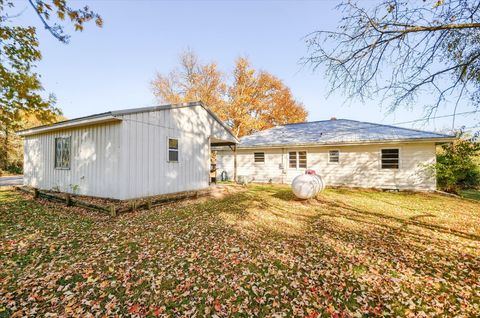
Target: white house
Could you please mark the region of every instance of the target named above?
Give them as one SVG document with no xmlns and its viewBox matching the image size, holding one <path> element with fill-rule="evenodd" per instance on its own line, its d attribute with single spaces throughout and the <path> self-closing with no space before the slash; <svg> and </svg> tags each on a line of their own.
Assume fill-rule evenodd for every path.
<svg viewBox="0 0 480 318">
<path fill-rule="evenodd" d="M 190 104 L 171 105 L 114 111 L 65 121 L 50 125 L 31 128 L 18 133 L 25 138 L 24 155 L 24 184 L 42 189 L 56 189 L 60 191 L 86 195 L 119 199 L 128 199 L 177 192 L 202 189 L 209 186 L 210 156 L 212 146 L 235 145 L 238 141 L 227 126 L 213 113 L 201 103 L 188 103 Z"/>
<path fill-rule="evenodd" d="M 238 176 L 254 182 L 290 183 L 295 176 L 304 173 L 306 169 L 312 169 L 323 178 L 327 185 L 338 186 L 367 187 L 406 190 L 435 190 L 436 180 L 431 170 L 425 168 L 436 161 L 436 144 L 454 141 L 452 136 L 417 130 L 350 120 L 332 118 L 331 120 L 284 125 L 263 131 L 241 138 L 235 157 L 233 150 L 224 148 L 218 151 L 217 160 L 218 176 L 225 175 L 232 179 L 235 174 L 235 167 Z"/>
</svg>

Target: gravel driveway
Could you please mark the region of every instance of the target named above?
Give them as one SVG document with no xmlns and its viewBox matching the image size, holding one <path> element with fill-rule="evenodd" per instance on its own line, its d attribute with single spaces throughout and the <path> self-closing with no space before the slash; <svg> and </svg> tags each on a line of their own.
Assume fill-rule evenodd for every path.
<svg viewBox="0 0 480 318">
<path fill-rule="evenodd" d="M 0 177 L 0 187 L 3 186 L 9 186 L 22 185 L 23 183 L 23 175 L 19 175 L 21 176 L 10 176 Z"/>
</svg>

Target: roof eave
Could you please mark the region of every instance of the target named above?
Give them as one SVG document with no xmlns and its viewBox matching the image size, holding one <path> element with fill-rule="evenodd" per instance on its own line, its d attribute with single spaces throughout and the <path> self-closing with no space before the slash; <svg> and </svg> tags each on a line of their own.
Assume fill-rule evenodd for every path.
<svg viewBox="0 0 480 318">
<path fill-rule="evenodd" d="M 201 106 L 233 137 L 237 144 L 240 142 L 236 135 L 232 131 L 216 114 L 201 102 L 200 102 L 195 102 L 176 104 L 171 104 L 138 108 L 114 111 L 68 120 L 56 123 L 23 130 L 16 132 L 20 136 L 27 136 L 40 134 L 57 130 L 83 126 L 87 126 L 105 122 L 118 121 L 122 120 L 116 116 L 161 110 L 197 106 Z"/>
<path fill-rule="evenodd" d="M 86 118 L 82 120 L 72 120 L 39 127 L 18 131 L 16 134 L 23 137 L 26 136 L 36 135 L 50 132 L 55 131 L 86 126 L 115 122 L 119 122 L 123 120 L 117 117 L 107 114 L 103 114 L 93 118 Z"/>
<path fill-rule="evenodd" d="M 421 143 L 434 142 L 437 144 L 452 142 L 459 138 L 453 137 L 441 137 L 439 138 L 425 138 L 407 139 L 385 140 L 357 141 L 359 142 L 344 142 L 322 143 L 284 144 L 278 145 L 274 144 L 268 145 L 244 146 L 240 143 L 237 149 L 248 149 L 271 148 L 284 148 L 307 147 L 320 147 L 343 146 L 353 146 L 369 144 L 376 144 L 413 143 Z"/>
<path fill-rule="evenodd" d="M 240 141 L 236 135 L 233 132 L 230 127 L 223 122 L 216 114 L 216 113 L 212 111 L 209 107 L 205 106 L 202 102 L 198 102 L 216 121 L 235 139 L 237 143 L 237 144 L 241 142 Z"/>
</svg>

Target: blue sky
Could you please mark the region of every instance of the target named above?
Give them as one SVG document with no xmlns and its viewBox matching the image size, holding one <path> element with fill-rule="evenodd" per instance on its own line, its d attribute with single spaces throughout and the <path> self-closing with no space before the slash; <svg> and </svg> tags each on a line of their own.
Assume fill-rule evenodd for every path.
<svg viewBox="0 0 480 318">
<path fill-rule="evenodd" d="M 339 93 L 327 97 L 328 81 L 320 69 L 315 72 L 301 65 L 300 59 L 308 54 L 303 36 L 318 29 L 334 29 L 340 16 L 334 9 L 337 1 L 119 1 L 112 0 L 94 1 L 71 1 L 71 5 L 77 7 L 86 3 L 104 18 L 104 28 L 98 28 L 89 23 L 84 32 L 70 32 L 72 36 L 68 46 L 60 43 L 44 30 L 31 8 L 23 0 L 16 2 L 16 12 L 26 9 L 14 23 L 38 26 L 43 59 L 38 65 L 37 71 L 41 76 L 45 90 L 57 96 L 59 106 L 68 118 L 72 118 L 115 109 L 132 108 L 157 104 L 150 88 L 150 83 L 156 72 L 167 73 L 177 64 L 178 54 L 187 48 L 195 50 L 203 62 L 215 61 L 226 73 L 232 70 L 235 59 L 241 56 L 247 56 L 256 68 L 265 70 L 281 78 L 291 89 L 295 97 L 304 104 L 309 112 L 309 120 L 320 120 L 332 117 L 369 121 L 389 124 L 413 120 L 421 117 L 424 99 L 420 97 L 418 110 L 401 109 L 387 116 L 379 100 L 368 101 L 364 104 L 357 100 L 347 100 Z M 451 118 L 436 120 L 424 126 L 416 124 L 412 127 L 433 130 L 451 126 Z M 480 118 L 477 114 L 457 117 L 458 125 L 472 126 L 478 124 Z M 437 115 L 451 114 L 451 109 L 440 109 Z M 468 105 L 461 103 L 458 112 L 470 110 Z M 413 123 L 402 126 L 411 128 Z"/>
</svg>

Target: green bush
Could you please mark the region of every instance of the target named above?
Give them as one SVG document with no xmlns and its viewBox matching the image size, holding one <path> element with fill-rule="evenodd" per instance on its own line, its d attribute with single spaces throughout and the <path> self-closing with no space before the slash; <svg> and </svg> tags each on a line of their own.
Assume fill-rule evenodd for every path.
<svg viewBox="0 0 480 318">
<path fill-rule="evenodd" d="M 23 165 L 21 161 L 16 161 L 12 162 L 9 162 L 7 166 L 2 169 L 0 169 L 0 176 L 4 175 L 15 174 L 22 174 L 23 172 Z"/>
<path fill-rule="evenodd" d="M 478 158 L 480 150 L 480 143 L 477 141 L 478 135 L 476 135 L 472 138 L 465 138 L 461 131 L 458 135 L 459 139 L 452 143 L 442 145 L 440 150 L 437 154 L 437 161 L 435 165 L 437 182 L 437 187 L 441 190 L 454 193 L 458 193 L 462 189 L 466 189 L 477 188 L 480 184 L 480 168 L 478 164 Z"/>
<path fill-rule="evenodd" d="M 15 174 L 22 174 L 23 172 L 23 165 L 22 161 L 19 160 L 17 161 L 12 162 L 8 165 L 6 170 L 10 173 Z"/>
</svg>

